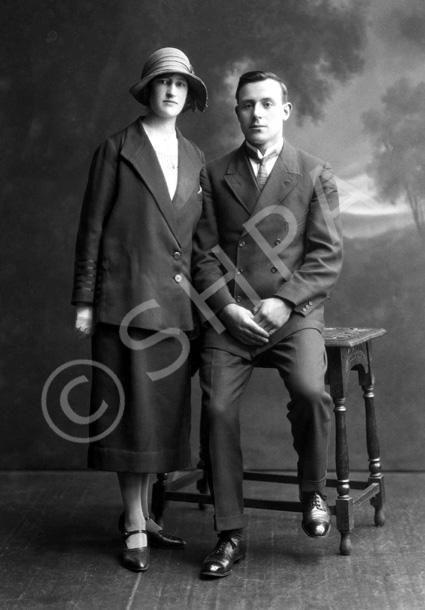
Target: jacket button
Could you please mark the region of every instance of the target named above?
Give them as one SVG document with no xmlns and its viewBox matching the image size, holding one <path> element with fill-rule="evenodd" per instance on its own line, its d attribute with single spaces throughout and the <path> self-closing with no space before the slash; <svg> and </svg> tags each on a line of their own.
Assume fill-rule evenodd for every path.
<svg viewBox="0 0 425 610">
<path fill-rule="evenodd" d="M 240 275 L 243 274 L 243 269 L 237 269 L 236 274 L 236 275 Z"/>
<path fill-rule="evenodd" d="M 177 251 L 173 253 L 173 259 L 175 260 L 179 260 L 181 257 L 181 253 Z"/>
<path fill-rule="evenodd" d="M 272 274 L 273 273 L 277 272 L 277 268 L 276 267 L 272 267 L 271 270 Z"/>
<path fill-rule="evenodd" d="M 245 246 L 245 241 L 241 241 L 239 244 L 239 248 L 240 246 L 241 248 Z"/>
<path fill-rule="evenodd" d="M 178 283 L 180 283 L 182 280 L 182 276 L 179 274 L 178 274 L 174 276 L 174 280 Z"/>
<path fill-rule="evenodd" d="M 242 299 L 241 298 L 240 296 L 237 296 L 235 300 L 236 300 L 237 303 L 240 303 Z"/>
<path fill-rule="evenodd" d="M 278 237 L 275 241 L 275 245 L 279 245 L 281 243 L 281 239 L 279 238 Z"/>
</svg>

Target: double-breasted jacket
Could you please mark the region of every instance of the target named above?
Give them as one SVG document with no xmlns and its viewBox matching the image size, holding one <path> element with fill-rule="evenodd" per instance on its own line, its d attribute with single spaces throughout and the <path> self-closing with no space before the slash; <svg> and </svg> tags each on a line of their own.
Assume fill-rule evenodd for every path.
<svg viewBox="0 0 425 610">
<path fill-rule="evenodd" d="M 237 303 L 251 310 L 264 298 L 279 297 L 290 303 L 293 309 L 289 321 L 273 336 L 270 345 L 301 328 L 316 328 L 321 331 L 324 327 L 323 306 L 340 273 L 342 262 L 342 244 L 338 194 L 330 164 L 294 147 L 286 141 L 262 191 L 258 187 L 243 145 L 226 156 L 207 164 L 202 180 L 204 209 L 195 238 L 193 280 L 198 293 L 211 296 L 205 302 L 216 315 L 228 303 Z M 207 332 L 207 344 L 243 353 L 247 351 L 228 332 Z"/>
</svg>

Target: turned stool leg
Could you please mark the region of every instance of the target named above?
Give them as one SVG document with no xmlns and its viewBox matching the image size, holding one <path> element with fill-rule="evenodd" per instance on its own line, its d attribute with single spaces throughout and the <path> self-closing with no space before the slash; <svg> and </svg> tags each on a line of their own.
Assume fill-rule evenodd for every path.
<svg viewBox="0 0 425 610">
<path fill-rule="evenodd" d="M 200 494 L 208 494 L 208 483 L 206 469 L 206 463 L 208 447 L 208 434 L 206 413 L 204 408 L 201 409 L 200 424 L 200 437 L 199 460 L 196 468 L 202 471 L 202 476 L 197 480 L 196 487 Z M 198 506 L 200 510 L 205 510 L 206 506 L 203 502 L 199 502 Z"/>
<path fill-rule="evenodd" d="M 341 534 L 340 551 L 341 555 L 350 555 L 352 548 L 351 544 L 350 533 L 354 526 L 353 507 L 353 501 L 350 495 L 349 466 L 348 448 L 345 417 L 346 409 L 345 404 L 347 399 L 343 398 L 334 398 L 334 407 L 336 430 L 336 455 L 337 487 L 338 496 L 336 500 L 336 514 L 337 528 Z"/>
<path fill-rule="evenodd" d="M 152 487 L 152 494 L 151 509 L 154 516 L 155 521 L 159 526 L 163 527 L 163 519 L 165 508 L 166 502 L 165 498 L 166 490 L 166 483 L 168 479 L 168 473 L 162 473 L 157 475 L 157 480 Z"/>
<path fill-rule="evenodd" d="M 205 469 L 205 465 L 201 455 L 200 460 L 197 465 L 197 469 L 202 470 L 202 476 L 197 480 L 196 485 L 197 491 L 201 494 L 208 494 L 208 484 Z M 202 502 L 198 502 L 198 506 L 200 510 L 206 510 L 206 505 Z"/>
<path fill-rule="evenodd" d="M 362 386 L 365 405 L 366 417 L 366 433 L 367 449 L 369 460 L 369 467 L 370 475 L 368 481 L 369 484 L 378 483 L 380 490 L 378 494 L 369 501 L 375 509 L 375 516 L 374 521 L 376 526 L 383 526 L 385 523 L 385 517 L 384 506 L 385 500 L 384 479 L 381 470 L 380 452 L 375 413 L 374 404 L 374 388 L 373 379 L 371 384 Z"/>
</svg>

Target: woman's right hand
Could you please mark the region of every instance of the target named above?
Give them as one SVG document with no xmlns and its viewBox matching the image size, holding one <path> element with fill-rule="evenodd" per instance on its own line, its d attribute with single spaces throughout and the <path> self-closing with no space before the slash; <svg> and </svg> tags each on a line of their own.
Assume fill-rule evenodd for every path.
<svg viewBox="0 0 425 610">
<path fill-rule="evenodd" d="M 80 339 L 84 339 L 88 338 L 93 335 L 94 330 L 93 315 L 93 307 L 89 305 L 80 305 L 76 307 L 75 331 L 76 331 Z"/>
</svg>

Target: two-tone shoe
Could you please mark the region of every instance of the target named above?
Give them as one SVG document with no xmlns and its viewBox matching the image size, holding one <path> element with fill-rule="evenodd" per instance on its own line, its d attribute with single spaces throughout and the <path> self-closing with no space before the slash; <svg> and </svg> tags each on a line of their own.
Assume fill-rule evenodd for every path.
<svg viewBox="0 0 425 610">
<path fill-rule="evenodd" d="M 203 563 L 200 575 L 203 578 L 219 578 L 227 576 L 231 574 L 233 569 L 233 565 L 245 557 L 246 553 L 246 544 L 244 540 L 238 537 L 225 536 L 219 536 L 219 539 L 212 552 L 208 554 Z"/>
<path fill-rule="evenodd" d="M 134 548 L 127 548 L 126 542 L 129 537 L 136 534 L 146 534 L 146 530 L 132 530 L 127 532 L 123 532 L 122 537 L 124 545 L 122 553 L 122 563 L 125 568 L 135 572 L 139 572 L 147 570 L 149 566 L 150 552 L 149 546 Z"/>
<path fill-rule="evenodd" d="M 301 495 L 301 500 L 303 511 L 302 527 L 304 531 L 309 537 L 320 538 L 326 537 L 329 533 L 331 525 L 331 515 L 330 510 L 326 501 L 326 496 L 318 492 L 314 491 L 315 492 L 303 492 Z"/>
<path fill-rule="evenodd" d="M 151 548 L 170 549 L 181 549 L 186 547 L 186 542 L 181 538 L 172 535 L 166 532 L 162 529 L 154 532 L 147 530 L 146 532 L 148 543 Z M 125 514 L 124 512 L 119 516 L 118 527 L 119 531 L 123 533 L 125 529 Z M 150 520 L 149 516 L 146 521 Z"/>
</svg>

